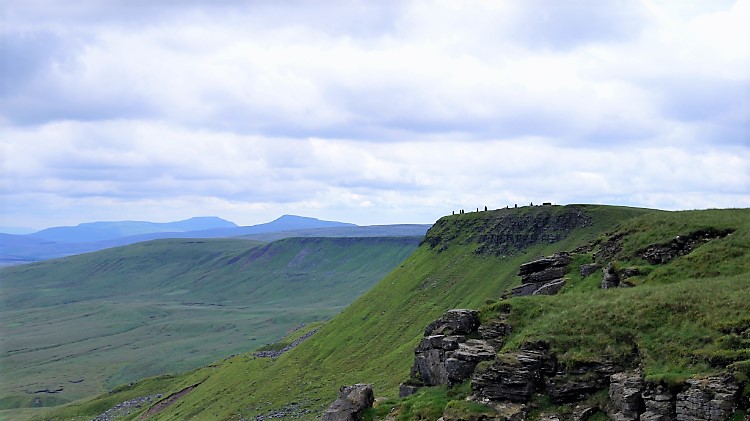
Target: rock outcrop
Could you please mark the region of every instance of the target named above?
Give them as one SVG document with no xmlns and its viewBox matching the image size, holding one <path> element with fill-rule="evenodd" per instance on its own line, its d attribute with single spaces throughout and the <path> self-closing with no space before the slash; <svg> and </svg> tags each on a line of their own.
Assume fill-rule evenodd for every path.
<svg viewBox="0 0 750 421">
<path fill-rule="evenodd" d="M 699 246 L 711 240 L 718 238 L 722 238 L 732 233 L 734 229 L 727 229 L 721 230 L 709 228 L 709 229 L 700 230 L 686 235 L 682 235 L 678 236 L 669 242 L 664 244 L 654 244 L 637 253 L 640 257 L 652 264 L 663 264 L 668 262 L 679 256 L 686 255 Z"/>
<path fill-rule="evenodd" d="M 472 378 L 471 388 L 477 400 L 502 401 L 508 401 L 518 403 L 527 403 L 534 392 L 538 390 L 543 383 L 544 375 L 555 371 L 556 362 L 549 354 L 548 346 L 543 343 L 526 345 L 522 350 L 502 354 L 491 364 L 475 372 Z"/>
<path fill-rule="evenodd" d="M 511 292 L 515 296 L 538 295 L 552 295 L 557 293 L 565 285 L 564 276 L 569 270 L 568 266 L 571 261 L 570 253 L 560 252 L 553 255 L 549 256 L 523 264 L 519 268 L 518 274 L 521 278 L 522 285 L 513 288 Z"/>
<path fill-rule="evenodd" d="M 687 380 L 685 389 L 675 395 L 664 386 L 644 381 L 642 373 L 637 371 L 612 374 L 609 390 L 610 403 L 607 411 L 610 419 L 617 421 L 639 420 L 644 421 L 712 421 L 727 420 L 737 407 L 739 387 L 734 379 L 728 375 Z"/>
<path fill-rule="evenodd" d="M 372 385 L 368 384 L 356 384 L 352 386 L 342 386 L 339 392 L 339 398 L 333 402 L 323 414 L 322 421 L 358 421 L 362 420 L 362 415 L 364 411 L 372 407 L 374 400 L 374 395 Z"/>
<path fill-rule="evenodd" d="M 478 312 L 474 310 L 456 309 L 447 311 L 441 318 L 431 323 L 426 329 L 424 337 L 416 348 L 414 362 L 411 372 L 411 381 L 401 387 L 400 394 L 405 396 L 415 392 L 415 386 L 430 386 L 460 383 L 470 378 L 476 366 L 482 361 L 494 359 L 496 353 L 495 349 L 487 339 L 468 339 L 467 335 L 477 334 L 480 324 Z M 496 330 L 488 330 L 484 333 L 497 343 L 498 337 L 504 329 L 496 326 Z"/>
</svg>

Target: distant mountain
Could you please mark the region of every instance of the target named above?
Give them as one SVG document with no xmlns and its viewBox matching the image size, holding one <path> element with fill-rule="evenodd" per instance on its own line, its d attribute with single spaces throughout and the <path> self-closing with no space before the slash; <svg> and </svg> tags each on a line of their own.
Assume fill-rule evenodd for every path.
<svg viewBox="0 0 750 421">
<path fill-rule="evenodd" d="M 114 221 L 83 223 L 76 226 L 68 226 L 48 228 L 28 235 L 29 236 L 49 241 L 73 243 L 82 243 L 109 240 L 130 236 L 142 234 L 173 232 L 183 232 L 216 229 L 236 228 L 236 224 L 217 217 L 195 217 L 186 220 L 166 223 L 158 223 L 142 221 Z"/>
<path fill-rule="evenodd" d="M 60 227 L 50 228 L 28 235 L 0 234 L 0 266 L 4 266 L 27 263 L 89 252 L 146 241 L 168 238 L 224 238 L 246 236 L 250 239 L 262 241 L 271 241 L 283 238 L 296 237 L 370 237 L 423 236 L 430 225 L 404 225 L 361 227 L 353 224 L 292 215 L 284 215 L 271 222 L 250 226 L 240 226 L 217 217 L 203 217 L 168 223 L 157 223 L 138 221 L 100 222 L 86 223 L 73 227 Z"/>
</svg>

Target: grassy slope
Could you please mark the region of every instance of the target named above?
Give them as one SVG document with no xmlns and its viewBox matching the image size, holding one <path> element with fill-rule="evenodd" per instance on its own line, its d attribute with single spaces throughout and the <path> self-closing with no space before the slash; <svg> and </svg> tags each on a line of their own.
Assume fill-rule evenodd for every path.
<svg viewBox="0 0 750 421">
<path fill-rule="evenodd" d="M 235 357 L 213 367 L 208 367 L 185 376 L 169 390 L 175 391 L 189 384 L 204 382 L 184 398 L 160 414 L 156 419 L 239 419 L 281 408 L 285 403 L 296 401 L 318 413 L 334 398 L 340 385 L 358 382 L 369 382 L 374 384 L 377 395 L 396 396 L 398 384 L 407 378 L 413 357 L 413 349 L 427 324 L 448 309 L 459 307 L 479 307 L 488 298 L 497 297 L 510 286 L 517 282 L 516 273 L 518 265 L 533 258 L 562 249 L 569 249 L 597 237 L 621 220 L 648 212 L 640 209 L 587 206 L 573 209 L 592 216 L 592 225 L 574 231 L 569 237 L 555 244 L 543 243 L 504 257 L 474 254 L 478 244 L 472 240 L 475 236 L 470 227 L 485 227 L 501 215 L 540 215 L 551 212 L 560 212 L 563 208 L 524 208 L 450 216 L 443 220 L 449 222 L 435 228 L 454 238 L 451 246 L 441 252 L 424 245 L 381 282 L 320 329 L 318 333 L 303 344 L 276 360 L 254 359 L 248 356 Z M 92 401 L 56 413 L 56 418 L 72 418 L 76 415 L 93 413 L 84 408 L 97 402 Z"/>
<path fill-rule="evenodd" d="M 84 255 L 2 270 L 1 350 L 0 365 L 2 375 L 0 404 L 2 408 L 29 406 L 37 396 L 48 406 L 107 390 L 118 384 L 161 373 L 181 371 L 201 366 L 224 356 L 254 348 L 275 340 L 297 324 L 332 317 L 410 254 L 418 244 L 415 238 L 288 239 L 266 245 L 242 240 L 159 240 Z M 28 395 L 25 391 L 64 388 L 61 393 Z"/>
<path fill-rule="evenodd" d="M 750 209 L 677 212 L 653 214 L 624 223 L 613 235 L 624 234 L 622 250 L 613 258 L 619 267 L 637 267 L 644 275 L 629 279 L 638 286 L 629 289 L 602 290 L 598 288 L 602 272 L 582 279 L 575 269 L 569 276 L 569 284 L 560 296 L 514 298 L 492 306 L 498 308 L 509 304 L 512 309 L 510 320 L 515 333 L 507 346 L 512 349 L 523 342 L 543 339 L 549 341 L 559 353 L 563 361 L 609 359 L 626 360 L 634 346 L 638 349 L 647 377 L 674 383 L 696 374 L 705 374 L 720 371 L 729 364 L 745 360 L 750 364 L 750 340 L 740 338 L 730 332 L 750 328 Z M 720 229 L 730 228 L 737 230 L 725 238 L 713 240 L 668 264 L 652 265 L 637 256 L 637 252 L 651 244 L 668 242 L 673 238 L 710 227 Z M 587 255 L 577 262 L 587 261 Z"/>
</svg>

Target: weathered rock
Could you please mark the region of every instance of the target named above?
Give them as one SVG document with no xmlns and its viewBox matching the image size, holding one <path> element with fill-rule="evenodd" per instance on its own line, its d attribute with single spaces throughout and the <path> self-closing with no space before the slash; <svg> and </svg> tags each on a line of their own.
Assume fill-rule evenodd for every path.
<svg viewBox="0 0 750 421">
<path fill-rule="evenodd" d="M 420 387 L 403 383 L 399 386 L 399 397 L 402 398 L 412 395 L 418 391 L 419 388 Z"/>
<path fill-rule="evenodd" d="M 520 403 L 528 402 L 534 392 L 541 388 L 543 376 L 547 373 L 554 372 L 555 362 L 549 354 L 548 347 L 543 344 L 532 344 L 519 351 L 511 352 L 499 355 L 495 361 L 485 370 L 481 372 L 475 372 L 472 378 L 472 389 L 479 398 L 497 401 L 505 400 Z"/>
<path fill-rule="evenodd" d="M 545 391 L 550 397 L 555 404 L 560 404 L 577 402 L 585 399 L 597 391 L 602 390 L 608 387 L 611 374 L 615 371 L 612 365 L 601 363 L 579 363 L 558 367 L 558 372 L 550 374 L 545 380 Z"/>
<path fill-rule="evenodd" d="M 602 289 L 616 288 L 620 285 L 620 281 L 619 276 L 614 268 L 613 264 L 611 262 L 605 267 L 601 286 Z"/>
<path fill-rule="evenodd" d="M 641 421 L 667 421 L 675 419 L 675 396 L 665 387 L 661 385 L 655 385 L 651 383 L 647 383 L 644 391 L 642 397 L 645 407 L 645 412 L 639 416 Z"/>
<path fill-rule="evenodd" d="M 564 275 L 568 272 L 571 259 L 569 253 L 563 252 L 523 264 L 519 268 L 519 276 L 521 276 L 521 285 L 512 289 L 511 292 L 513 296 L 544 295 L 552 295 L 557 293 L 564 285 Z"/>
<path fill-rule="evenodd" d="M 362 418 L 362 413 L 367 409 L 371 408 L 374 402 L 374 396 L 371 384 L 357 384 L 353 386 L 342 386 L 339 393 L 339 398 L 333 402 L 323 414 L 322 421 L 360 421 Z"/>
<path fill-rule="evenodd" d="M 645 385 L 642 374 L 639 370 L 629 372 L 617 373 L 610 376 L 609 396 L 610 404 L 607 413 L 612 420 L 619 421 L 638 420 L 640 415 L 645 409 L 642 395 Z"/>
<path fill-rule="evenodd" d="M 466 335 L 477 331 L 480 324 L 479 316 L 479 312 L 475 310 L 463 309 L 454 309 L 448 311 L 440 318 L 426 327 L 424 336 L 428 336 L 436 334 L 447 335 Z"/>
<path fill-rule="evenodd" d="M 735 409 L 739 387 L 731 375 L 715 376 L 702 379 L 692 379 L 687 381 L 688 389 L 677 394 L 675 407 L 676 421 L 696 421 L 700 420 L 711 421 L 727 420 Z"/>
<path fill-rule="evenodd" d="M 488 344 L 492 346 L 497 350 L 501 349 L 504 344 L 506 339 L 512 333 L 512 326 L 501 320 L 495 320 L 482 324 L 478 329 L 481 338 L 486 340 Z"/>
<path fill-rule="evenodd" d="M 543 270 L 539 272 L 532 273 L 522 277 L 522 283 L 537 283 L 549 281 L 559 279 L 563 277 L 568 271 L 567 265 L 560 267 L 551 267 Z"/>
<path fill-rule="evenodd" d="M 555 295 L 565 285 L 565 281 L 563 278 L 541 283 L 526 283 L 512 289 L 511 292 L 513 296 L 545 295 Z"/>
<path fill-rule="evenodd" d="M 661 264 L 666 263 L 679 256 L 685 255 L 701 245 L 713 239 L 722 238 L 732 233 L 733 229 L 718 230 L 713 228 L 706 228 L 708 229 L 699 230 L 689 234 L 679 236 L 667 243 L 663 244 L 654 244 L 639 252 L 638 255 L 651 264 Z"/>
<path fill-rule="evenodd" d="M 582 277 L 586 277 L 591 275 L 595 273 L 601 269 L 601 265 L 600 265 L 596 263 L 591 263 L 593 264 L 585 264 L 580 266 L 580 273 Z"/>
<path fill-rule="evenodd" d="M 478 311 L 473 310 L 457 309 L 447 311 L 442 317 L 432 323 L 426 328 L 424 337 L 415 350 L 415 358 L 411 373 L 412 381 L 419 384 L 430 386 L 455 383 L 468 379 L 477 363 L 483 359 L 492 358 L 488 355 L 494 356 L 494 349 L 485 341 L 476 341 L 466 344 L 467 340 L 465 335 L 476 333 L 480 324 Z"/>
<path fill-rule="evenodd" d="M 470 378 L 479 362 L 491 360 L 495 358 L 496 354 L 495 349 L 483 340 L 470 339 L 465 343 L 461 343 L 458 348 L 451 356 L 446 359 L 445 366 L 448 377 L 449 384 L 455 384 L 464 382 Z"/>
<path fill-rule="evenodd" d="M 597 413 L 600 412 L 599 408 L 590 406 L 581 405 L 577 405 L 573 410 L 571 417 L 573 421 L 585 421 L 587 420 Z"/>
<path fill-rule="evenodd" d="M 546 283 L 531 294 L 534 295 L 552 295 L 556 294 L 564 287 L 565 283 L 565 279 L 557 279 Z"/>
<path fill-rule="evenodd" d="M 445 364 L 447 358 L 445 351 L 439 348 L 433 349 L 426 349 L 418 351 L 415 355 L 414 365 L 411 370 L 411 375 L 414 380 L 418 381 L 427 386 L 432 386 L 446 384 L 448 383 L 448 376 Z"/>
<path fill-rule="evenodd" d="M 551 256 L 544 257 L 540 259 L 520 265 L 518 275 L 523 278 L 532 274 L 545 271 L 546 269 L 556 267 L 563 267 L 568 265 L 571 260 L 569 253 L 562 252 L 556 253 Z"/>
</svg>

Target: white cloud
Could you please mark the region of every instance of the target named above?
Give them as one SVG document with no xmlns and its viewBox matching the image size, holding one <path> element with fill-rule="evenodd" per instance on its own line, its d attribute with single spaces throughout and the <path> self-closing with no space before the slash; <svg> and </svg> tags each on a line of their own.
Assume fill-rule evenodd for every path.
<svg viewBox="0 0 750 421">
<path fill-rule="evenodd" d="M 747 46 L 750 0 L 714 4 L 645 0 L 638 2 L 581 3 L 449 2 L 440 1 L 321 3 L 314 7 L 305 2 L 237 4 L 227 1 L 208 6 L 199 1 L 179 6 L 170 3 L 84 2 L 64 10 L 46 1 L 29 1 L 10 6 L 1 32 L 5 62 L 0 127 L 3 148 L 4 225 L 42 224 L 55 213 L 70 224 L 80 205 L 97 217 L 77 219 L 114 219 L 105 215 L 145 212 L 186 218 L 185 212 L 232 213 L 240 223 L 260 222 L 270 212 L 333 214 L 359 223 L 429 221 L 452 208 L 502 205 L 530 201 L 605 202 L 675 208 L 730 204 L 748 206 L 750 156 L 750 51 Z"/>
</svg>

